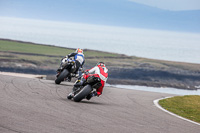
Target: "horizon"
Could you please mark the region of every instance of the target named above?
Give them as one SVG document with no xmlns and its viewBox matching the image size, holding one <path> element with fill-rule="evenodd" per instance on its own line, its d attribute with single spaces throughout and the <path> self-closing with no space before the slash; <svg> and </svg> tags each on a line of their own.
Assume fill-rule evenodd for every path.
<svg viewBox="0 0 200 133">
<path fill-rule="evenodd" d="M 2 19 L 0 16 L 0 38 L 11 39 L 51 45 L 62 46 L 70 48 L 78 48 L 98 50 L 108 52 L 113 52 L 121 54 L 130 55 L 141 57 L 166 60 L 187 62 L 196 63 L 200 63 L 200 57 L 199 52 L 200 48 L 199 43 L 200 42 L 199 33 L 195 33 L 181 32 L 146 29 L 132 28 L 117 27 L 111 26 L 93 25 L 80 23 L 72 23 L 51 21 L 22 19 Z"/>
</svg>

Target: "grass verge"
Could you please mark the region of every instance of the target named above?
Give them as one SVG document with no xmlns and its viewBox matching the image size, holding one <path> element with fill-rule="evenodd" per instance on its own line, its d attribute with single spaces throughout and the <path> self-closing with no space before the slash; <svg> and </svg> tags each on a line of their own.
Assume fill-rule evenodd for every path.
<svg viewBox="0 0 200 133">
<path fill-rule="evenodd" d="M 166 99 L 160 100 L 159 103 L 163 108 L 178 115 L 183 117 L 194 121 L 200 123 L 200 96 L 198 95 L 188 95 L 184 96 L 178 96 Z"/>
<path fill-rule="evenodd" d="M 50 45 L 45 45 L 37 44 L 29 42 L 26 42 L 0 39 L 0 60 L 6 62 L 15 62 L 19 63 L 25 62 L 23 63 L 31 62 L 36 65 L 39 66 L 47 66 L 52 69 L 56 69 L 59 65 L 60 63 L 60 59 L 70 53 L 75 52 L 75 49 L 70 48 L 58 47 Z M 85 57 L 87 60 L 87 64 L 94 65 L 99 61 L 105 61 L 108 59 L 104 57 L 113 58 L 120 57 L 121 55 L 113 53 L 104 52 L 100 51 L 96 51 L 85 49 L 84 50 Z"/>
<path fill-rule="evenodd" d="M 25 53 L 31 53 L 36 54 L 49 55 L 60 56 L 64 56 L 70 53 L 75 52 L 75 49 L 60 47 L 58 47 L 50 45 L 43 45 L 27 42 L 16 41 L 8 40 L 0 40 L 0 51 L 14 52 Z M 87 56 L 92 56 L 102 57 L 107 56 L 114 57 L 119 56 L 118 54 L 108 53 L 103 52 L 99 51 L 85 50 L 84 54 Z"/>
</svg>

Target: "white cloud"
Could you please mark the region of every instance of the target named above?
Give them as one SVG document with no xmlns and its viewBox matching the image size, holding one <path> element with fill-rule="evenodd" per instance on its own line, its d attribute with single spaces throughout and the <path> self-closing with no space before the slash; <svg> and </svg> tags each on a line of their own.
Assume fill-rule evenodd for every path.
<svg viewBox="0 0 200 133">
<path fill-rule="evenodd" d="M 179 11 L 180 10 L 200 10 L 200 0 L 128 0 L 130 1 L 142 4 L 148 5 L 150 6 L 159 8 L 169 10 Z"/>
</svg>

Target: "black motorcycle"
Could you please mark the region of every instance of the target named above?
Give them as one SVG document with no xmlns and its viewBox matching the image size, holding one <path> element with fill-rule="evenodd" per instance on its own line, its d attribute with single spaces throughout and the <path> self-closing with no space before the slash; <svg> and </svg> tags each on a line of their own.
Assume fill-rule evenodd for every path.
<svg viewBox="0 0 200 133">
<path fill-rule="evenodd" d="M 98 77 L 97 77 L 92 76 L 88 77 L 86 82 L 82 85 L 78 87 L 75 86 L 73 87 L 73 91 L 69 94 L 67 98 L 69 99 L 73 99 L 75 102 L 79 102 L 85 98 L 89 100 L 91 97 L 88 99 L 89 96 L 97 89 L 102 86 L 101 81 L 102 80 Z M 79 81 L 80 83 L 80 79 L 76 81 L 75 83 L 76 85 Z"/>
<path fill-rule="evenodd" d="M 68 58 L 65 63 L 62 63 L 60 68 L 58 72 L 57 70 L 57 73 L 55 81 L 56 84 L 60 84 L 61 82 L 66 80 L 71 81 L 71 78 L 76 76 L 75 72 L 76 70 L 76 65 L 75 61 L 72 60 Z"/>
</svg>

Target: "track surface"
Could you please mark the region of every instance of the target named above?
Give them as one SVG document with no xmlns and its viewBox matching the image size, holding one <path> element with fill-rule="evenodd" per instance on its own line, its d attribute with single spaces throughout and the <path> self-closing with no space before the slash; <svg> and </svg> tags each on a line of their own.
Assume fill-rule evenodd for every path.
<svg viewBox="0 0 200 133">
<path fill-rule="evenodd" d="M 200 129 L 200 126 L 188 122 L 177 118 L 166 113 L 157 108 L 153 103 L 153 100 L 171 95 L 167 94 L 148 92 L 113 88 L 109 87 L 105 87 L 102 97 L 94 98 L 89 101 L 85 100 L 79 103 L 74 102 L 66 99 L 67 94 L 70 93 L 72 87 L 72 83 L 61 83 L 61 85 L 55 85 L 53 81 L 19 77 L 0 75 L 0 133 L 67 133 L 71 132 L 78 133 L 148 133 L 199 133 Z"/>
</svg>

